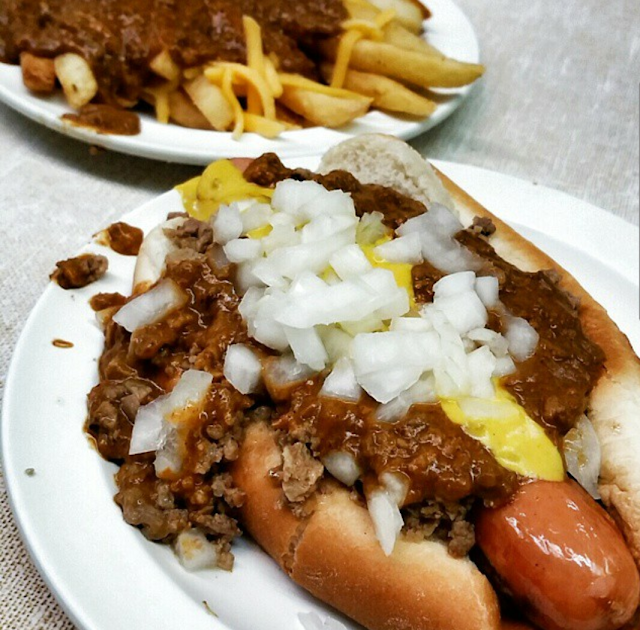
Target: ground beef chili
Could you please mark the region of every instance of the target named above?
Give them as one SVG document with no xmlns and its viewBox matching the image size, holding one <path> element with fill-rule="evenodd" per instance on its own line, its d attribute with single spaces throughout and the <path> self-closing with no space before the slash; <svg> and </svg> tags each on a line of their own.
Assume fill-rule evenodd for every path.
<svg viewBox="0 0 640 630">
<path fill-rule="evenodd" d="M 95 311 L 101 311 L 105 309 L 123 305 L 126 301 L 126 297 L 119 293 L 97 293 L 89 301 L 91 308 Z"/>
<path fill-rule="evenodd" d="M 448 419 L 438 403 L 413 405 L 402 420 L 392 423 L 378 422 L 374 415 L 377 403 L 365 394 L 357 404 L 319 396 L 323 374 L 271 393 L 252 397 L 240 395 L 223 377 L 223 360 L 229 344 L 246 342 L 267 362 L 272 352 L 250 339 L 238 310 L 239 300 L 233 285 L 234 268 L 218 255 L 209 224 L 186 217 L 181 225 L 164 231 L 176 247 L 167 259 L 164 277 L 175 281 L 189 296 L 189 302 L 159 322 L 129 333 L 107 317 L 104 350 L 99 362 L 100 384 L 90 393 L 88 429 L 104 456 L 121 464 L 116 499 L 128 522 L 139 527 L 150 539 L 168 541 L 189 527 L 198 527 L 220 546 L 221 566 L 230 566 L 229 542 L 240 531 L 232 515 L 243 499 L 226 472 L 226 464 L 236 458 L 244 426 L 255 419 L 266 421 L 278 431 L 284 465 L 271 473 L 283 486 L 283 499 L 297 515 L 304 516 L 325 471 L 319 460 L 335 450 L 351 452 L 364 472 L 356 487 L 360 493 L 375 485 L 383 472 L 400 472 L 411 484 L 403 510 L 408 536 L 446 540 L 451 554 L 464 557 L 474 543 L 473 527 L 466 517 L 476 501 L 495 506 L 508 498 L 522 480 L 498 464 L 489 451 Z M 541 336 L 536 353 L 502 381 L 533 418 L 557 441 L 584 411 L 588 395 L 602 371 L 603 352 L 583 334 L 578 315 L 578 305 L 559 287 L 553 274 L 522 272 L 498 257 L 488 241 L 496 226 L 480 219 L 455 237 L 483 261 L 479 273 L 498 276 L 502 301 L 513 315 L 526 318 Z M 214 376 L 198 429 L 189 435 L 183 471 L 173 479 L 159 479 L 155 472 L 152 454 L 129 456 L 128 445 L 137 409 L 170 389 L 188 367 L 207 371 Z M 338 171 L 322 177 L 302 169 L 286 170 L 272 154 L 254 161 L 245 172 L 248 180 L 267 186 L 287 177 L 318 182 L 332 189 L 343 187 L 353 195 L 358 213 L 381 211 L 390 227 L 424 210 L 424 206 L 381 187 L 359 184 L 351 175 Z M 418 302 L 433 300 L 433 285 L 443 274 L 426 262 L 413 268 L 414 293 Z M 501 314 L 489 312 L 489 327 L 502 330 Z"/>
<path fill-rule="evenodd" d="M 101 234 L 106 245 L 119 254 L 130 256 L 136 256 L 142 243 L 144 235 L 141 229 L 130 225 L 124 222 L 116 222 L 107 227 Z"/>
<path fill-rule="evenodd" d="M 588 395 L 602 372 L 605 358 L 602 349 L 588 338 L 581 327 L 576 300 L 559 287 L 555 275 L 542 271 L 532 273 L 519 270 L 499 257 L 486 238 L 472 228 L 458 233 L 457 240 L 467 248 L 482 257 L 487 271 L 500 279 L 500 299 L 513 315 L 525 318 L 536 330 L 540 337 L 536 351 L 530 359 L 518 365 L 517 371 L 503 380 L 504 385 L 535 420 L 547 429 L 550 436 L 558 440 L 572 427 L 575 421 L 586 409 Z"/>
<path fill-rule="evenodd" d="M 112 105 L 91 103 L 84 106 L 76 113 L 64 113 L 61 120 L 67 121 L 77 126 L 89 128 L 99 133 L 118 135 L 136 135 L 140 133 L 140 119 L 135 113 L 121 109 Z"/>
<path fill-rule="evenodd" d="M 101 255 L 91 254 L 84 254 L 77 257 L 57 262 L 55 271 L 50 275 L 50 279 L 56 282 L 61 288 L 66 289 L 82 288 L 98 280 L 106 273 L 108 266 L 108 262 L 107 258 Z"/>
<path fill-rule="evenodd" d="M 285 179 L 293 179 L 301 181 L 311 180 L 319 183 L 329 190 L 341 190 L 350 194 L 354 202 L 357 215 L 361 216 L 367 212 L 377 211 L 382 213 L 384 223 L 389 227 L 395 229 L 407 220 L 424 212 L 426 207 L 420 202 L 409 198 L 390 188 L 374 184 L 362 184 L 352 175 L 345 171 L 334 171 L 322 176 L 306 169 L 290 169 L 284 166 L 276 155 L 272 153 L 267 153 L 253 161 L 244 172 L 245 178 L 249 181 L 265 187 L 272 186 Z"/>
<path fill-rule="evenodd" d="M 281 71 L 301 74 L 313 78 L 318 76 L 311 45 L 316 39 L 337 35 L 347 14 L 341 0 L 301 0 L 294 3 L 278 0 L 6 0 L 0 3 L 0 61 L 18 64 L 20 52 L 28 52 L 40 57 L 50 58 L 69 52 L 78 54 L 89 62 L 98 84 L 97 103 L 119 107 L 135 105 L 144 88 L 156 76 L 150 68 L 150 61 L 164 49 L 181 68 L 193 67 L 214 60 L 246 63 L 246 50 L 242 16 L 249 15 L 260 24 L 266 53 L 276 57 Z M 136 128 L 116 122 L 114 112 L 92 109 L 79 115 L 74 121 L 95 127 L 104 123 L 107 131 L 115 128 L 118 133 L 134 133 Z"/>
<path fill-rule="evenodd" d="M 106 319 L 104 351 L 99 362 L 100 383 L 89 393 L 87 429 L 104 457 L 121 465 L 116 480 L 119 490 L 115 497 L 127 522 L 140 528 L 149 539 L 170 542 L 181 532 L 191 527 L 199 527 L 218 547 L 218 566 L 231 569 L 230 542 L 240 531 L 232 513 L 243 501 L 242 493 L 234 487 L 224 466 L 237 458 L 245 415 L 252 401 L 235 390 L 222 376 L 222 364 L 226 347 L 231 343 L 246 341 L 246 331 L 237 310 L 238 299 L 230 282 L 218 279 L 206 256 L 187 249 L 191 253 L 182 259 L 178 256 L 168 263 L 165 275 L 184 289 L 190 295 L 188 304 L 159 323 L 139 329 L 132 335 L 110 319 Z M 214 377 L 196 430 L 189 434 L 181 475 L 174 479 L 159 478 L 155 471 L 152 454 L 129 455 L 129 446 L 134 420 L 139 407 L 150 402 L 170 389 L 183 371 L 190 368 L 209 371 Z M 121 302 L 106 294 L 105 299 L 95 300 L 95 307 Z"/>
</svg>

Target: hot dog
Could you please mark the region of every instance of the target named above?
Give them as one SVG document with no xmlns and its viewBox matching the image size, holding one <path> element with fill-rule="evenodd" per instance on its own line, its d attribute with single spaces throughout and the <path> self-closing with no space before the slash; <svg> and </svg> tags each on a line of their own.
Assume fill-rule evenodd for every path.
<svg viewBox="0 0 640 630">
<path fill-rule="evenodd" d="M 537 481 L 520 487 L 510 503 L 498 509 L 481 509 L 475 524 L 478 544 L 506 585 L 513 597 L 529 612 L 529 616 L 542 627 L 552 629 L 616 629 L 630 619 L 638 605 L 640 582 L 636 566 L 623 538 L 610 516 L 574 481 L 558 482 Z"/>
<path fill-rule="evenodd" d="M 624 626 L 636 612 L 640 591 L 638 571 L 640 488 L 632 462 L 638 448 L 630 426 L 637 408 L 632 389 L 640 382 L 640 367 L 626 339 L 601 309 L 567 273 L 430 167 L 404 143 L 376 135 L 349 141 L 326 153 L 317 176 L 302 170 L 289 171 L 267 156 L 249 165 L 242 180 L 234 170 L 232 191 L 258 196 L 262 203 L 243 224 L 237 211 L 219 211 L 212 220 L 215 242 L 188 256 L 176 242 L 201 243 L 201 224 L 187 224 L 185 216 L 174 218 L 147 236 L 140 251 L 134 281 L 135 290 L 172 304 L 159 318 L 138 329 L 122 306 L 108 325 L 108 340 L 120 335 L 128 368 L 168 389 L 180 389 L 183 376 L 214 379 L 201 412 L 176 431 L 197 432 L 196 449 L 190 439 L 154 468 L 160 480 L 201 479 L 196 454 L 209 446 L 199 438 L 223 415 L 229 427 L 241 416 L 247 425 L 237 452 L 223 464 L 245 499 L 233 501 L 240 523 L 297 583 L 372 630 L 501 628 L 499 597 L 509 599 L 540 628 L 610 630 Z M 348 259 L 333 258 L 329 274 L 320 249 L 335 246 L 326 239 L 309 248 L 295 248 L 266 265 L 284 219 L 272 219 L 271 241 L 255 226 L 253 217 L 279 207 L 285 206 L 278 180 L 294 181 L 292 199 L 309 192 L 347 205 L 342 216 L 332 215 L 326 198 L 294 209 L 311 238 L 317 217 L 322 224 L 345 225 L 328 240 L 338 240 L 355 226 L 345 191 L 358 207 L 381 208 L 399 240 L 414 242 L 410 229 L 429 215 L 460 231 L 444 245 L 429 240 L 430 249 L 445 248 L 436 264 L 470 266 L 463 270 L 439 269 L 422 249 L 409 276 L 418 306 L 384 300 L 406 280 L 407 267 L 369 263 L 351 246 Z M 593 426 L 603 449 L 598 491 L 615 521 L 566 475 L 564 437 L 574 425 Z M 365 324 L 343 309 L 336 317 L 334 305 L 369 284 L 351 308 L 365 310 L 368 296 L 393 274 L 397 281 L 374 296 Z M 493 386 L 469 373 L 455 372 L 462 363 L 487 371 L 476 359 L 488 355 L 492 343 L 491 370 L 502 358 L 507 370 Z M 524 355 L 511 340 L 507 357 L 499 331 L 509 336 L 517 327 L 526 338 Z M 213 197 L 188 199 L 193 187 L 182 190 L 188 208 L 197 214 Z M 295 267 L 311 260 L 323 277 L 299 276 Z M 202 519 L 189 507 L 187 530 L 201 527 Z M 500 284 L 500 301 L 486 296 L 487 286 Z M 251 240 L 259 240 L 267 254 L 250 259 L 257 247 Z M 569 337 L 577 344 L 575 360 L 563 339 Z M 212 398 L 229 400 L 222 413 Z M 453 220 L 437 204 L 456 209 Z M 468 323 L 470 303 L 479 322 Z M 151 343 L 150 327 L 162 343 Z M 379 249 L 395 257 L 394 246 Z M 447 343 L 454 351 L 436 354 Z M 461 283 L 466 302 L 458 302 Z M 339 353 L 344 341 L 351 354 Z"/>
</svg>

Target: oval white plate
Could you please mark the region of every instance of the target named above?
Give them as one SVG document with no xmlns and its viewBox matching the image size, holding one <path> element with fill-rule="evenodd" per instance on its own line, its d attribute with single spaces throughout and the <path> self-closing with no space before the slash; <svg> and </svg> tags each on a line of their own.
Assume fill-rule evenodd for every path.
<svg viewBox="0 0 640 630">
<path fill-rule="evenodd" d="M 83 435 L 87 393 L 97 380 L 96 361 L 102 346 L 102 336 L 87 301 L 97 291 L 129 291 L 134 260 L 92 243 L 85 249 L 109 256 L 110 272 L 98 283 L 77 291 L 64 291 L 54 284 L 48 287 L 29 318 L 17 346 L 8 375 L 1 431 L 3 460 L 9 496 L 19 527 L 39 570 L 74 622 L 83 630 L 110 630 L 136 628 L 210 630 L 225 628 L 236 630 L 302 629 L 296 614 L 312 610 L 341 619 L 351 630 L 357 626 L 321 604 L 290 582 L 267 556 L 247 539 L 234 545 L 237 560 L 234 572 L 208 571 L 192 574 L 185 572 L 167 547 L 147 542 L 137 530 L 125 524 L 113 500 L 115 467 L 101 459 Z M 564 265 L 606 307 L 639 352 L 640 328 L 638 321 L 638 228 L 568 195 L 485 170 L 448 163 L 436 163 L 444 172 Z M 123 220 L 148 230 L 171 210 L 180 209 L 179 197 L 173 190 L 125 216 Z M 54 338 L 69 340 L 75 345 L 68 350 L 52 346 Z M 33 476 L 24 472 L 33 467 Z"/>
<path fill-rule="evenodd" d="M 134 136 L 105 135 L 64 122 L 60 116 L 70 111 L 61 94 L 45 97 L 35 96 L 24 87 L 18 66 L 0 64 L 0 100 L 37 122 L 71 137 L 116 151 L 148 158 L 190 164 L 205 164 L 218 157 L 258 156 L 267 151 L 275 151 L 283 158 L 317 155 L 323 154 L 327 148 L 351 136 L 372 132 L 384 133 L 407 139 L 414 137 L 440 123 L 454 111 L 469 93 L 473 86 L 452 90 L 440 90 L 442 101 L 432 116 L 423 121 L 393 116 L 374 110 L 349 125 L 337 130 L 318 127 L 283 133 L 280 138 L 269 140 L 252 133 L 244 134 L 240 140 L 233 140 L 230 133 L 198 130 L 158 123 L 148 114 L 141 114 L 141 134 Z M 462 11 L 450 0 L 429 0 L 428 5 L 434 16 L 426 22 L 427 40 L 452 58 L 470 62 L 479 62 L 478 42 L 472 26 Z"/>
</svg>

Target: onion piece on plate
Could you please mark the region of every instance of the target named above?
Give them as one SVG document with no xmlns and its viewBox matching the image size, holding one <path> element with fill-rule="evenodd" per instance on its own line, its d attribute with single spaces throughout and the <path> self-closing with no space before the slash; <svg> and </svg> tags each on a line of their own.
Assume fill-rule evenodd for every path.
<svg viewBox="0 0 640 630">
<path fill-rule="evenodd" d="M 185 569 L 192 571 L 200 570 L 206 568 L 213 568 L 217 566 L 218 554 L 217 547 L 207 539 L 203 532 L 198 529 L 190 529 L 180 533 L 174 543 L 174 550 L 180 562 Z"/>
</svg>

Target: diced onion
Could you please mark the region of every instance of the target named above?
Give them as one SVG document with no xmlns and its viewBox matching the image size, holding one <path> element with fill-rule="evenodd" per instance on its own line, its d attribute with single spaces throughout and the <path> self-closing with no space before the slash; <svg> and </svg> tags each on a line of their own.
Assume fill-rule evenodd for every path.
<svg viewBox="0 0 640 630">
<path fill-rule="evenodd" d="M 266 284 L 254 274 L 254 269 L 258 261 L 246 261 L 246 262 L 238 264 L 236 268 L 235 283 L 236 290 L 239 295 L 244 295 L 251 287 L 262 287 Z"/>
<path fill-rule="evenodd" d="M 470 395 L 474 397 L 483 398 L 490 398 L 494 396 L 495 390 L 491 380 L 496 366 L 496 359 L 487 346 L 484 346 L 475 350 L 467 355 L 469 373 L 470 375 Z"/>
<path fill-rule="evenodd" d="M 599 440 L 592 424 L 584 414 L 574 427 L 568 431 L 563 440 L 563 449 L 568 472 L 573 476 L 580 485 L 596 499 L 600 498 L 598 483 L 601 465 L 601 448 Z"/>
<path fill-rule="evenodd" d="M 186 407 L 199 404 L 204 398 L 213 379 L 211 374 L 201 370 L 189 369 L 184 372 L 174 387 L 170 395 L 170 401 L 171 413 Z"/>
<path fill-rule="evenodd" d="M 195 571 L 207 568 L 213 568 L 217 566 L 218 557 L 218 553 L 216 548 L 199 529 L 191 529 L 182 532 L 178 535 L 174 543 L 174 550 L 182 566 L 189 571 Z"/>
<path fill-rule="evenodd" d="M 478 267 L 478 261 L 474 255 L 452 237 L 461 229 L 462 225 L 450 210 L 441 204 L 435 203 L 430 206 L 429 211 L 406 221 L 397 231 L 399 235 L 404 236 L 410 233 L 418 233 L 420 237 L 423 258 L 440 270 L 449 273 L 472 270 Z"/>
<path fill-rule="evenodd" d="M 284 326 L 284 333 L 288 343 L 297 361 L 302 364 L 306 365 L 316 371 L 323 370 L 328 360 L 328 356 L 317 331 L 315 328 L 298 329 Z"/>
<path fill-rule="evenodd" d="M 129 454 L 133 455 L 142 453 L 155 451 L 161 444 L 163 438 L 162 433 L 165 413 L 169 412 L 169 404 L 168 406 L 169 395 L 164 395 L 141 407 L 137 411 L 131 437 L 130 443 Z"/>
<path fill-rule="evenodd" d="M 256 239 L 243 238 L 239 238 L 228 241 L 223 248 L 226 256 L 231 263 L 238 263 L 253 259 L 259 258 L 262 253 L 262 245 L 260 241 Z"/>
<path fill-rule="evenodd" d="M 384 488 L 379 488 L 368 493 L 367 497 L 367 507 L 372 520 L 377 538 L 384 553 L 388 556 L 392 554 L 396 541 L 404 523 L 397 501 L 395 501 L 390 492 Z"/>
<path fill-rule="evenodd" d="M 433 285 L 434 297 L 436 299 L 468 292 L 474 290 L 476 283 L 475 273 L 472 271 L 464 271 L 450 274 L 444 276 Z"/>
<path fill-rule="evenodd" d="M 262 365 L 260 361 L 253 351 L 247 345 L 238 343 L 230 345 L 227 349 L 224 364 L 223 372 L 225 377 L 235 388 L 243 394 L 248 394 L 258 392 L 261 383 Z"/>
<path fill-rule="evenodd" d="M 388 402 L 410 387 L 418 381 L 422 372 L 421 368 L 409 366 L 376 371 L 358 375 L 358 382 L 369 395 L 379 402 L 384 403 Z"/>
<path fill-rule="evenodd" d="M 183 462 L 181 445 L 177 429 L 172 426 L 167 426 L 163 443 L 156 452 L 156 456 L 154 460 L 154 466 L 156 474 L 160 478 L 165 478 L 177 475 L 181 472 Z"/>
<path fill-rule="evenodd" d="M 130 443 L 130 454 L 156 451 L 156 458 L 154 464 L 160 476 L 167 470 L 176 473 L 180 471 L 182 463 L 179 429 L 191 420 L 191 415 L 204 400 L 212 380 L 212 374 L 197 370 L 186 370 L 169 394 L 162 396 L 148 404 L 140 407 L 136 415 Z"/>
<path fill-rule="evenodd" d="M 409 486 L 407 478 L 403 474 L 392 472 L 384 472 L 380 477 L 380 481 L 385 490 L 398 506 L 402 506 L 408 492 Z"/>
<path fill-rule="evenodd" d="M 404 392 L 386 403 L 379 405 L 374 414 L 375 419 L 380 422 L 393 423 L 402 419 L 406 414 L 410 408 L 412 403 L 407 397 L 405 397 Z"/>
<path fill-rule="evenodd" d="M 390 331 L 401 331 L 424 332 L 432 331 L 432 325 L 427 319 L 420 317 L 410 317 L 397 317 L 392 319 L 389 328 Z"/>
<path fill-rule="evenodd" d="M 131 333 L 140 328 L 160 321 L 172 311 L 177 309 L 184 305 L 188 298 L 176 283 L 168 279 L 160 281 L 155 287 L 135 298 L 121 307 L 112 319 Z"/>
<path fill-rule="evenodd" d="M 242 225 L 242 232 L 246 234 L 251 231 L 259 229 L 269 225 L 269 220 L 273 214 L 273 212 L 269 204 L 259 203 L 254 203 L 240 214 Z"/>
<path fill-rule="evenodd" d="M 480 299 L 474 291 L 466 291 L 437 298 L 433 301 L 437 309 L 442 312 L 458 333 L 462 335 L 475 328 L 482 327 L 486 325 L 488 317 L 486 309 Z"/>
<path fill-rule="evenodd" d="M 316 372 L 307 366 L 300 363 L 290 354 L 286 354 L 278 357 L 269 357 L 263 363 L 263 377 L 265 385 L 271 398 L 277 401 L 283 399 L 290 388 L 304 381 L 313 376 Z"/>
<path fill-rule="evenodd" d="M 508 353 L 508 343 L 507 339 L 497 332 L 487 328 L 477 328 L 471 330 L 466 334 L 466 338 L 479 344 L 488 346 L 492 353 L 497 357 L 505 357 Z"/>
<path fill-rule="evenodd" d="M 506 321 L 506 327 L 505 336 L 509 344 L 509 352 L 516 361 L 522 362 L 529 358 L 534 354 L 539 338 L 537 331 L 524 319 L 520 317 L 507 316 Z"/>
<path fill-rule="evenodd" d="M 358 383 L 355 375 L 351 361 L 345 357 L 341 357 L 335 364 L 332 371 L 326 378 L 320 391 L 320 396 L 330 397 L 352 402 L 357 402 L 360 398 L 362 394 L 362 389 Z"/>
<path fill-rule="evenodd" d="M 287 224 L 285 225 L 278 225 L 274 226 L 270 233 L 262 239 L 262 243 L 265 253 L 268 255 L 277 249 L 283 247 L 288 247 L 298 245 L 300 242 L 300 234 L 295 230 L 295 226 L 291 224 Z"/>
<path fill-rule="evenodd" d="M 333 451 L 322 458 L 322 463 L 331 475 L 347 486 L 352 486 L 362 474 L 362 470 L 351 453 L 340 451 Z"/>
<path fill-rule="evenodd" d="M 341 357 L 349 355 L 351 344 L 353 338 L 350 334 L 339 328 L 332 326 L 318 326 L 317 328 L 329 357 L 329 361 L 334 365 Z"/>
<path fill-rule="evenodd" d="M 407 235 L 393 239 L 377 246 L 374 250 L 375 255 L 386 261 L 394 263 L 404 263 L 417 264 L 423 261 L 421 241 L 418 233 L 409 233 Z"/>
<path fill-rule="evenodd" d="M 363 214 L 357 226 L 356 238 L 358 245 L 371 245 L 379 241 L 389 233 L 389 229 L 383 223 L 384 216 L 381 212 L 375 211 L 375 212 Z"/>
<path fill-rule="evenodd" d="M 498 304 L 499 287 L 499 283 L 497 278 L 493 276 L 481 276 L 476 279 L 475 284 L 475 289 L 479 297 L 487 309 L 493 308 Z"/>
<path fill-rule="evenodd" d="M 496 364 L 494 369 L 493 376 L 499 378 L 511 374 L 516 371 L 516 367 L 510 356 L 500 356 L 496 358 Z"/>
<path fill-rule="evenodd" d="M 330 258 L 329 263 L 339 277 L 343 280 L 355 275 L 360 275 L 372 269 L 371 265 L 361 248 L 356 243 L 345 247 L 335 252 Z"/>
<path fill-rule="evenodd" d="M 215 242 L 223 245 L 232 240 L 240 237 L 243 230 L 243 226 L 238 205 L 234 203 L 230 205 L 221 205 L 212 219 L 212 225 Z"/>
</svg>

